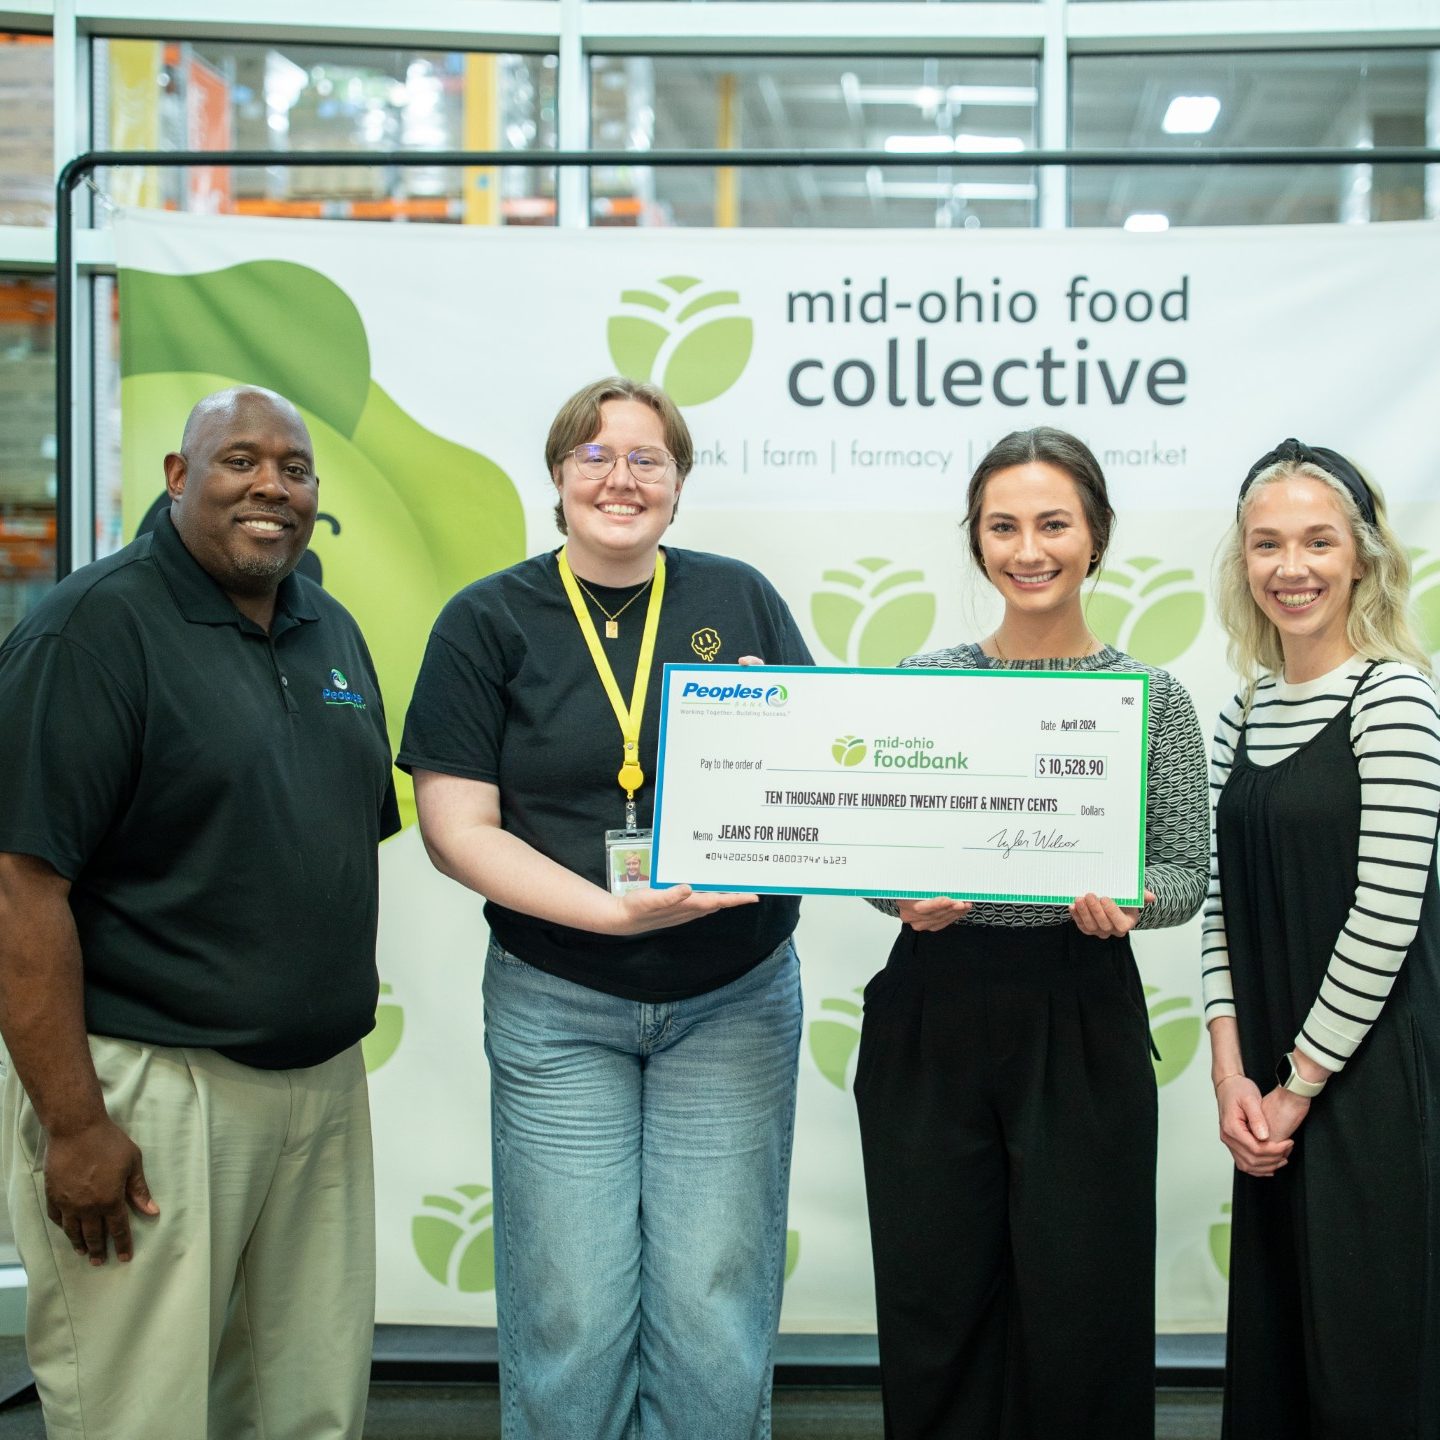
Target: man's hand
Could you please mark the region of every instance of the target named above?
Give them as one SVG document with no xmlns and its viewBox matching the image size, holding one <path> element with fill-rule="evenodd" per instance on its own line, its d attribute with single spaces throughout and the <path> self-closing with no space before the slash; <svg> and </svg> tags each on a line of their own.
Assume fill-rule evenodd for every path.
<svg viewBox="0 0 1440 1440">
<path fill-rule="evenodd" d="M 133 1255 L 129 1208 L 144 1216 L 157 1217 L 160 1210 L 150 1193 L 143 1171 L 141 1151 L 124 1131 L 107 1116 L 79 1131 L 59 1137 L 48 1136 L 44 1170 L 49 1219 L 63 1230 L 75 1251 L 96 1266 L 106 1263 L 109 1243 L 113 1242 L 117 1259 L 127 1263 Z"/>
<path fill-rule="evenodd" d="M 127 1205 L 148 1216 L 160 1213 L 144 1180 L 139 1149 L 110 1118 L 91 1055 L 85 1027 L 82 962 L 78 936 L 69 903 L 70 882 L 43 859 L 23 854 L 0 852 L 0 1022 L 15 1078 L 22 1083 L 46 1139 L 44 1166 L 48 1214 L 78 1252 L 96 1266 L 105 1263 L 112 1240 L 119 1260 L 128 1261 L 134 1253 Z"/>
</svg>

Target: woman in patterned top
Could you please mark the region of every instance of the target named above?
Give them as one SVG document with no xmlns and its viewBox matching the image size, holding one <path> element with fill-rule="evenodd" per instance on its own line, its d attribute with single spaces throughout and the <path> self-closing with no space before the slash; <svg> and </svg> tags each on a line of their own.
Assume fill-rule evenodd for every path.
<svg viewBox="0 0 1440 1440">
<path fill-rule="evenodd" d="M 1100 643 L 1085 624 L 1082 586 L 1101 564 L 1115 520 L 1101 471 L 1089 448 L 1065 432 L 1043 428 L 1008 435 L 982 460 L 969 485 L 967 522 L 972 556 L 1004 601 L 1003 619 L 987 639 L 904 660 L 908 667 L 1148 671 L 1151 679 L 1144 908 L 1124 910 L 1092 893 L 1068 905 L 968 903 L 944 899 L 872 902 L 905 922 L 884 970 L 868 985 L 856 1085 L 871 1227 L 887 1439 L 1150 1440 L 1153 1435 L 1156 1094 L 1145 1005 L 1128 932 L 1183 923 L 1199 909 L 1205 885 L 1208 824 L 1203 740 L 1189 695 L 1171 676 Z"/>
<path fill-rule="evenodd" d="M 1220 715 L 1214 746 L 1215 844 L 1204 928 L 1204 991 L 1222 1139 L 1235 1160 L 1224 1436 L 1232 1439 L 1431 1440 L 1440 1426 L 1440 909 L 1434 863 L 1440 792 L 1440 720 L 1426 660 L 1405 622 L 1409 565 L 1375 491 L 1343 456 L 1288 440 L 1250 469 L 1220 565 L 1220 613 L 1243 688 Z"/>
</svg>

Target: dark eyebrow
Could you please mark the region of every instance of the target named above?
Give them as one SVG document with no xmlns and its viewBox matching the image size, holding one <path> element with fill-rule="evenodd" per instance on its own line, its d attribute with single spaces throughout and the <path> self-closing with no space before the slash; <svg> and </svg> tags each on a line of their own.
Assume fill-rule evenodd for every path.
<svg viewBox="0 0 1440 1440">
<path fill-rule="evenodd" d="M 218 453 L 243 451 L 253 455 L 260 453 L 263 447 L 257 442 L 241 438 L 228 441 L 219 447 Z M 286 461 L 297 458 L 304 460 L 308 464 L 313 464 L 313 456 L 309 451 L 297 446 L 291 446 L 282 453 L 282 459 Z"/>
<path fill-rule="evenodd" d="M 1055 508 L 1040 513 L 1034 518 L 1041 520 L 1059 516 L 1070 518 L 1073 514 L 1066 508 Z M 996 511 L 988 511 L 984 513 L 984 519 L 998 519 L 1014 521 L 1016 517 L 1006 512 Z"/>
</svg>

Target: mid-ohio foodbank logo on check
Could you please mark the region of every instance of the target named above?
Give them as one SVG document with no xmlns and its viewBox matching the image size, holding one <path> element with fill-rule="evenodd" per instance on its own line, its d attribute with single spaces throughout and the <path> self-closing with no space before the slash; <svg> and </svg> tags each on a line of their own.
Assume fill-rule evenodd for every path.
<svg viewBox="0 0 1440 1440">
<path fill-rule="evenodd" d="M 916 736 L 904 737 L 898 736 L 882 737 L 868 742 L 857 736 L 847 735 L 837 738 L 831 748 L 831 758 L 843 768 L 885 770 L 891 769 L 964 771 L 969 769 L 970 755 L 960 750 L 938 750 L 932 738 Z"/>
</svg>

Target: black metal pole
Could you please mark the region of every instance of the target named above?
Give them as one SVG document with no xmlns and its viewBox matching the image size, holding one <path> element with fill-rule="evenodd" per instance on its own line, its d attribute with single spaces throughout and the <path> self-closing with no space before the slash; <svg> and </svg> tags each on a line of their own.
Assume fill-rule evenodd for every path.
<svg viewBox="0 0 1440 1440">
<path fill-rule="evenodd" d="M 70 422 L 73 399 L 73 182 L 68 165 L 61 174 L 56 197 L 55 355 L 56 375 L 56 536 L 55 565 L 57 583 L 70 573 L 73 546 L 71 504 L 73 477 L 73 430 Z"/>
<path fill-rule="evenodd" d="M 56 183 L 56 579 L 70 573 L 74 536 L 70 510 L 74 476 L 73 404 L 74 325 L 73 192 L 78 183 L 97 169 L 129 167 L 347 167 L 702 168 L 1018 168 L 1056 166 L 1071 168 L 1198 166 L 1307 166 L 1345 164 L 1440 164 L 1440 147 L 1385 146 L 1367 150 L 1348 148 L 1206 148 L 1122 150 L 1028 150 L 1005 153 L 880 153 L 870 150 L 500 151 L 148 151 L 96 151 L 75 157 L 62 168 Z"/>
<path fill-rule="evenodd" d="M 98 151 L 76 157 L 65 166 L 58 183 L 72 186 L 83 175 L 104 167 L 285 167 L 474 167 L 573 168 L 622 167 L 637 168 L 816 167 L 993 168 L 1042 166 L 1087 167 L 1239 166 L 1440 163 L 1440 147 L 1389 146 L 1363 150 L 1347 147 L 1303 148 L 1185 148 L 1030 150 L 995 152 L 890 153 L 871 150 L 809 149 L 514 151 L 419 150 L 363 151 L 350 150 L 268 151 Z"/>
</svg>

